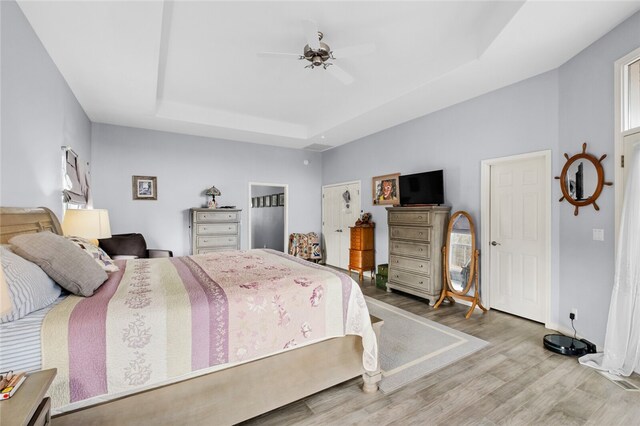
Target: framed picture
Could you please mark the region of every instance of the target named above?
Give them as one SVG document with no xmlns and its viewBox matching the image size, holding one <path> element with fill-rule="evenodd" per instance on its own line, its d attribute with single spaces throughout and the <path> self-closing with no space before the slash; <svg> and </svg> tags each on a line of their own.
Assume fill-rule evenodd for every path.
<svg viewBox="0 0 640 426">
<path fill-rule="evenodd" d="M 263 201 L 264 207 L 270 207 L 271 205 L 271 198 L 268 194 L 267 196 L 263 196 Z"/>
<path fill-rule="evenodd" d="M 157 200 L 157 177 L 153 176 L 132 176 L 132 190 L 133 200 Z"/>
<path fill-rule="evenodd" d="M 278 194 L 274 194 L 270 196 L 271 198 L 271 206 L 273 207 L 277 207 L 279 205 L 278 202 Z"/>
<path fill-rule="evenodd" d="M 280 193 L 282 194 L 278 194 L 278 205 L 280 206 L 284 206 L 285 204 L 285 198 L 284 193 Z"/>
<path fill-rule="evenodd" d="M 372 179 L 372 196 L 374 205 L 400 205 L 399 179 L 400 173 L 386 175 L 374 177 Z"/>
</svg>

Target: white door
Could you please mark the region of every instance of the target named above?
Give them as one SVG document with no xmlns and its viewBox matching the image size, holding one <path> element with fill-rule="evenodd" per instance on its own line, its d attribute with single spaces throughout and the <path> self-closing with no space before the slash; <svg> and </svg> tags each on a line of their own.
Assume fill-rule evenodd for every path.
<svg viewBox="0 0 640 426">
<path fill-rule="evenodd" d="M 350 243 L 349 226 L 353 226 L 360 214 L 360 208 L 361 204 L 360 195 L 360 183 L 356 182 L 327 186 L 323 187 L 322 195 L 323 197 L 322 204 L 323 224 L 322 228 L 323 236 L 323 243 L 325 255 L 325 264 L 344 269 L 348 269 L 349 259 L 349 247 Z"/>
<path fill-rule="evenodd" d="M 490 277 L 491 307 L 503 311 L 544 323 L 546 314 L 546 268 L 548 243 L 546 233 L 548 200 L 545 195 L 545 160 L 542 156 L 537 158 L 509 161 L 491 166 L 490 207 Z"/>
</svg>

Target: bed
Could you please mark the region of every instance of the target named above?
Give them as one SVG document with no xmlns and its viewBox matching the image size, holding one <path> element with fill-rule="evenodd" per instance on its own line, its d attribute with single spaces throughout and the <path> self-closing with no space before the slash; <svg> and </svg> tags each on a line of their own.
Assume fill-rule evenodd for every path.
<svg viewBox="0 0 640 426">
<path fill-rule="evenodd" d="M 101 290 L 89 298 L 70 297 L 58 303 L 43 319 L 42 367 L 58 367 L 59 377 L 50 390 L 52 398 L 58 401 L 58 410 L 54 410 L 53 424 L 139 424 L 153 419 L 154 424 L 207 424 L 233 424 L 253 417 L 355 377 L 362 375 L 364 392 L 375 392 L 380 379 L 376 350 L 372 348 L 370 333 L 379 333 L 383 322 L 368 316 L 360 290 L 352 279 L 338 272 L 275 252 L 259 250 L 168 259 L 141 260 L 120 262 L 121 272 L 112 274 Z M 265 348 L 249 347 L 241 328 L 221 328 L 215 316 L 198 320 L 197 303 L 185 308 L 175 300 L 193 298 L 195 293 L 183 291 L 189 280 L 200 281 L 203 288 L 218 286 L 230 318 L 238 322 L 269 307 L 277 321 L 302 325 L 296 336 L 274 354 L 268 343 L 279 344 L 285 335 L 263 338 Z M 2 208 L 0 212 L 0 243 L 5 244 L 13 235 L 47 230 L 61 235 L 59 221 L 47 208 L 30 209 Z M 147 347 L 146 357 L 152 358 L 159 353 L 167 354 L 173 373 L 156 375 L 155 380 L 141 380 L 154 375 L 135 364 L 137 343 L 144 335 L 140 330 L 163 334 L 162 341 L 176 343 L 161 347 Z M 123 334 L 135 321 L 129 321 L 124 317 L 133 305 L 139 321 L 149 297 L 165 297 L 170 319 L 163 318 L 154 328 L 149 324 L 134 324 L 134 345 L 127 345 Z M 128 386 L 96 368 L 94 363 L 86 360 L 90 352 L 97 352 L 100 357 L 110 357 L 130 372 Z M 325 313 L 302 322 L 304 314 L 292 308 L 287 311 L 279 304 L 280 296 L 302 301 L 313 308 L 321 306 Z M 82 357 L 73 357 L 58 348 L 69 346 L 73 339 L 79 341 L 96 339 L 109 349 L 79 345 Z M 206 323 L 208 332 L 229 336 L 224 341 L 203 335 L 199 325 Z M 193 332 L 189 337 L 173 326 L 188 321 Z M 99 298 L 108 300 L 110 314 L 101 316 Z M 104 388 L 88 389 L 100 382 L 108 383 L 110 391 L 105 395 Z M 239 312 L 233 307 L 248 300 L 250 308 Z M 149 310 L 143 320 L 158 318 L 158 312 Z M 77 317 L 75 325 L 63 326 L 69 317 Z M 286 292 L 276 285 L 280 281 L 289 283 Z M 181 275 L 183 284 L 178 286 L 172 275 Z M 140 283 L 152 283 L 139 293 Z M 89 318 L 98 325 L 83 326 Z M 166 286 L 174 286 L 179 290 L 169 293 Z M 161 271 L 156 275 L 144 276 L 151 270 Z M 318 286 L 321 277 L 331 279 Z M 335 320 L 330 313 L 335 312 L 341 320 Z M 79 334 L 72 335 L 71 329 L 80 329 Z M 96 334 L 91 330 L 103 330 L 104 335 Z M 318 301 L 324 297 L 325 305 Z M 121 311 L 113 307 L 122 305 Z M 331 287 L 329 281 L 338 283 Z"/>
</svg>

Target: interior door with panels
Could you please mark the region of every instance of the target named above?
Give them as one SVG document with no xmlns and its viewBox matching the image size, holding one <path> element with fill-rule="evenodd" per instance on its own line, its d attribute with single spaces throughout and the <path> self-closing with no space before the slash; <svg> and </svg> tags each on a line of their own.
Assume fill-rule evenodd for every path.
<svg viewBox="0 0 640 426">
<path fill-rule="evenodd" d="M 541 322 L 545 322 L 546 298 L 545 300 L 547 249 L 546 232 L 547 208 L 549 201 L 545 196 L 545 160 L 542 156 L 531 159 L 515 160 L 491 166 L 490 224 L 491 264 L 490 278 L 491 294 L 491 306 L 496 309 Z"/>
<path fill-rule="evenodd" d="M 347 269 L 349 264 L 349 255 L 350 239 L 349 226 L 354 225 L 360 214 L 360 183 L 356 183 L 341 184 L 323 187 L 323 198 L 322 202 L 323 224 L 322 228 L 325 257 L 325 264 L 343 269 Z"/>
</svg>

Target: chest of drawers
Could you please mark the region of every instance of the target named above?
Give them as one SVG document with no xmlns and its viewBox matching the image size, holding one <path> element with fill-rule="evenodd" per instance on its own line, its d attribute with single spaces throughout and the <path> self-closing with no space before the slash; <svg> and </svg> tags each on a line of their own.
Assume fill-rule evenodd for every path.
<svg viewBox="0 0 640 426">
<path fill-rule="evenodd" d="M 240 229 L 241 209 L 218 209 L 194 208 L 190 210 L 191 222 L 192 248 L 192 254 L 202 254 L 210 252 L 240 249 Z"/>
<path fill-rule="evenodd" d="M 373 280 L 375 276 L 375 263 L 374 240 L 374 227 L 368 227 L 356 226 L 350 228 L 350 241 L 349 264 L 349 271 L 354 270 L 359 272 L 359 280 L 363 281 L 363 271 L 371 271 Z"/>
<path fill-rule="evenodd" d="M 387 290 L 395 289 L 428 299 L 432 307 L 440 296 L 442 285 L 442 257 L 441 250 L 443 245 L 451 207 L 443 206 L 429 206 L 427 207 L 393 207 L 387 208 L 387 218 L 389 234 L 389 270 L 387 286 Z"/>
</svg>

